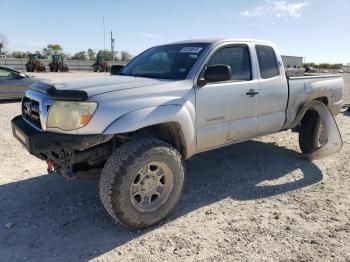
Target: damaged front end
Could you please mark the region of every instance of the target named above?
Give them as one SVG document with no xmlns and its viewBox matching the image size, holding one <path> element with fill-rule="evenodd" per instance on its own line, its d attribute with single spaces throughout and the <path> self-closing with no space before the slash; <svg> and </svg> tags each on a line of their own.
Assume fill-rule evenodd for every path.
<svg viewBox="0 0 350 262">
<path fill-rule="evenodd" d="M 12 124 L 13 135 L 25 146 L 29 153 L 47 162 L 49 173 L 57 173 L 69 179 L 79 177 L 89 178 L 99 173 L 108 157 L 114 150 L 116 141 L 114 135 L 72 135 L 41 131 L 28 124 L 20 115 L 11 120 Z"/>
</svg>

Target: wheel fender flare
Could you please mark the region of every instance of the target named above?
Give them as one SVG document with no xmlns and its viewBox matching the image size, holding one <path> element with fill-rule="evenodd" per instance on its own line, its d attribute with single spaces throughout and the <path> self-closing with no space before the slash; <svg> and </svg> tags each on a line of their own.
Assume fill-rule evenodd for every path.
<svg viewBox="0 0 350 262">
<path fill-rule="evenodd" d="M 301 120 L 304 116 L 307 111 L 311 109 L 311 110 L 316 111 L 319 115 L 325 127 L 327 134 L 328 139 L 327 143 L 313 151 L 305 155 L 306 158 L 310 160 L 315 160 L 323 158 L 331 155 L 340 151 L 343 145 L 342 138 L 337 124 L 334 117 L 329 109 L 325 104 L 317 100 L 313 100 L 308 102 L 301 108 L 296 117 L 293 123 L 292 127 L 295 127 Z"/>
<path fill-rule="evenodd" d="M 122 115 L 109 125 L 103 132 L 105 134 L 118 134 L 132 132 L 140 129 L 146 127 L 158 124 L 167 123 L 176 123 L 181 129 L 183 142 L 186 149 L 186 153 L 185 158 L 188 158 L 194 154 L 196 149 L 196 141 L 195 122 L 189 111 L 185 106 L 179 105 L 161 105 L 159 106 L 151 107 L 138 110 Z"/>
</svg>

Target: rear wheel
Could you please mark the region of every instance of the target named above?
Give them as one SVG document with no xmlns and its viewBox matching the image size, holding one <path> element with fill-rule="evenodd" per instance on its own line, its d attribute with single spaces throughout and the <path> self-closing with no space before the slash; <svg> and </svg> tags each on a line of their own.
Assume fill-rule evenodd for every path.
<svg viewBox="0 0 350 262">
<path fill-rule="evenodd" d="M 300 124 L 299 135 L 299 142 L 300 148 L 303 153 L 310 153 L 327 143 L 328 139 L 327 133 L 324 125 L 317 112 L 313 111 L 308 111 L 303 118 Z"/>
<path fill-rule="evenodd" d="M 117 221 L 123 225 L 130 228 L 143 228 L 155 224 L 167 216 L 175 206 L 181 196 L 184 180 L 184 172 L 182 158 L 178 151 L 168 144 L 157 139 L 151 138 L 139 138 L 124 144 L 117 149 L 110 157 L 107 161 L 100 177 L 100 196 L 102 203 L 109 214 Z"/>
</svg>

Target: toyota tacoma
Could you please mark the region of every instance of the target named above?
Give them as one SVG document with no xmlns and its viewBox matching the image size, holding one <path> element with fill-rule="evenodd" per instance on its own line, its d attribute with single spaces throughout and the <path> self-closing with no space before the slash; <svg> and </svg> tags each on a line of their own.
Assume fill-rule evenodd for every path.
<svg viewBox="0 0 350 262">
<path fill-rule="evenodd" d="M 143 228 L 157 223 L 169 214 L 179 200 L 184 184 L 184 160 L 198 153 L 272 133 L 290 129 L 299 132 L 299 142 L 302 153 L 311 160 L 321 158 L 337 152 L 342 148 L 342 140 L 334 118 L 342 107 L 343 78 L 339 75 L 287 76 L 279 53 L 275 45 L 264 41 L 235 39 L 208 39 L 177 42 L 150 48 L 136 57 L 122 69 L 110 70 L 117 73 L 108 76 L 50 84 L 40 83 L 32 85 L 22 100 L 22 114 L 12 120 L 13 134 L 26 148 L 30 153 L 47 162 L 49 173 L 57 173 L 69 179 L 78 178 L 99 177 L 99 193 L 103 206 L 116 221 L 129 228 Z"/>
</svg>

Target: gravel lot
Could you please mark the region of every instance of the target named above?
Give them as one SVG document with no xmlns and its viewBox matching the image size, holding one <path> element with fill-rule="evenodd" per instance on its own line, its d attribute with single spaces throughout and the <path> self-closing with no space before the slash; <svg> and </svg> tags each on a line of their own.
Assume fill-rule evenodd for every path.
<svg viewBox="0 0 350 262">
<path fill-rule="evenodd" d="M 235 260 L 252 261 L 350 261 L 350 114 L 343 112 L 336 118 L 344 139 L 344 147 L 339 154 L 312 163 L 302 158 L 297 143 L 297 134 L 288 131 L 201 154 L 187 160 L 187 174 L 184 194 L 175 211 L 162 223 L 146 230 L 129 231 L 114 223 L 104 210 L 99 201 L 96 181 L 66 180 L 60 176 L 47 175 L 45 163 L 33 157 L 11 136 L 10 120 L 20 112 L 19 102 L 0 102 L 0 161 L 1 165 L 0 184 L 0 261 L 158 261 L 231 261 Z M 49 78 L 62 79 L 97 75 L 90 73 L 47 74 L 37 74 Z"/>
</svg>

